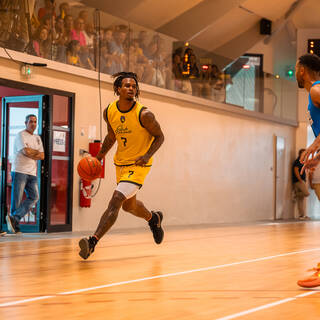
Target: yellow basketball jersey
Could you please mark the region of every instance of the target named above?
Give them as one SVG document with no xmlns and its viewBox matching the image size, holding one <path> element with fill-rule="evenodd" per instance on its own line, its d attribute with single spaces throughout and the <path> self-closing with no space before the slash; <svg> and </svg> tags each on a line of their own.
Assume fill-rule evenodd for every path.
<svg viewBox="0 0 320 320">
<path fill-rule="evenodd" d="M 140 118 L 142 110 L 146 108 L 138 102 L 136 101 L 131 108 L 131 109 L 125 112 L 120 111 L 118 107 L 118 100 L 110 104 L 107 109 L 106 115 L 109 123 L 115 134 L 117 142 L 117 150 L 114 159 L 115 164 L 121 166 L 134 164 L 137 159 L 148 151 L 154 139 L 154 138 L 142 125 Z M 152 165 L 152 157 L 147 164 L 148 165 Z"/>
</svg>

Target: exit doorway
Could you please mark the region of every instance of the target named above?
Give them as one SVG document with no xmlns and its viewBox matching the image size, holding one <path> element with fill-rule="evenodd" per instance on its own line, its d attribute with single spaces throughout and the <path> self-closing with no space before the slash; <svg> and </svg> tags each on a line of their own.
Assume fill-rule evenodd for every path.
<svg viewBox="0 0 320 320">
<path fill-rule="evenodd" d="M 1 172 L 0 195 L 1 209 L 0 216 L 2 229 L 7 230 L 5 216 L 10 213 L 11 205 L 11 190 L 12 186 L 11 175 L 11 169 L 13 158 L 13 146 L 15 137 L 18 132 L 25 129 L 25 115 L 34 113 L 38 119 L 38 127 L 36 132 L 42 139 L 45 155 L 45 161 L 38 161 L 38 183 L 40 194 L 40 199 L 34 208 L 32 208 L 21 222 L 21 232 L 49 232 L 72 231 L 73 160 L 74 94 L 12 81 L 0 79 L 1 117 Z"/>
</svg>

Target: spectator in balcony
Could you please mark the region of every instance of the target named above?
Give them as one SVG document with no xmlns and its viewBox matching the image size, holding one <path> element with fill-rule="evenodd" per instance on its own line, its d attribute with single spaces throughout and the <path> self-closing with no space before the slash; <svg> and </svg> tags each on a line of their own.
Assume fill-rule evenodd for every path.
<svg viewBox="0 0 320 320">
<path fill-rule="evenodd" d="M 46 15 L 56 16 L 55 9 L 56 4 L 55 0 L 45 0 L 45 6 L 44 8 L 40 8 L 38 12 L 38 16 L 39 20 L 43 20 L 41 19 Z"/>
<path fill-rule="evenodd" d="M 49 35 L 48 29 L 44 26 L 40 26 L 36 32 L 34 38 L 33 43 L 33 47 L 35 52 L 37 56 L 44 58 L 49 59 L 50 55 L 50 41 L 48 38 L 48 33 Z"/>
<path fill-rule="evenodd" d="M 80 48 L 80 50 L 79 55 L 81 64 L 84 68 L 92 70 L 95 70 L 94 62 L 93 61 L 93 57 L 90 52 L 89 48 L 86 46 L 84 46 Z"/>
<path fill-rule="evenodd" d="M 201 95 L 205 98 L 212 99 L 218 101 L 220 101 L 219 96 L 221 96 L 221 91 L 223 91 L 224 83 L 221 71 L 219 69 L 215 64 L 211 64 L 213 65 L 208 65 L 208 70 L 202 69 L 200 74 L 201 86 Z"/>
<path fill-rule="evenodd" d="M 201 94 L 201 90 L 200 92 L 201 85 L 199 80 L 200 76 L 200 72 L 198 67 L 197 64 L 196 57 L 194 54 L 190 54 L 189 57 L 189 63 L 188 61 L 189 66 L 187 78 L 191 81 L 192 90 L 192 94 L 195 96 L 200 96 Z M 184 67 L 184 71 L 186 71 L 185 69 Z"/>
<path fill-rule="evenodd" d="M 68 38 L 65 33 L 64 24 L 64 19 L 58 17 L 55 26 L 56 36 L 56 40 L 55 40 L 57 47 L 57 56 L 55 60 L 61 62 L 66 63 L 66 43 L 67 45 L 69 39 Z"/>
<path fill-rule="evenodd" d="M 113 40 L 113 32 L 112 28 L 106 28 L 100 30 L 101 48 L 101 56 L 100 60 L 101 66 L 101 70 L 103 73 L 112 74 L 112 70 L 115 69 L 116 62 L 118 58 L 111 54 L 111 43 Z M 97 62 L 98 64 L 98 59 Z"/>
<path fill-rule="evenodd" d="M 83 67 L 82 63 L 81 63 L 79 55 L 80 51 L 80 44 L 78 40 L 72 40 L 68 43 L 67 50 L 67 63 L 71 65 Z"/>
<path fill-rule="evenodd" d="M 82 19 L 84 21 L 85 27 L 88 25 L 89 21 L 89 14 L 87 10 L 84 10 L 80 11 L 78 18 Z"/>
<path fill-rule="evenodd" d="M 147 58 L 151 60 L 154 60 L 157 54 L 158 50 L 158 45 L 159 39 L 160 39 L 158 35 L 154 35 L 152 39 L 150 43 L 149 43 L 147 47 L 144 51 Z"/>
<path fill-rule="evenodd" d="M 115 73 L 123 71 L 126 64 L 126 57 L 124 48 L 124 44 L 127 37 L 127 34 L 124 29 L 119 29 L 115 31 L 114 35 L 114 39 L 111 41 L 110 46 L 110 53 L 112 54 L 113 58 L 113 67 L 112 73 Z"/>
<path fill-rule="evenodd" d="M 40 21 L 40 25 L 43 26 L 44 26 L 48 29 L 49 33 L 52 29 L 56 29 L 55 28 L 56 19 L 55 16 L 51 15 L 45 15 L 45 17 L 44 15 Z"/>
<path fill-rule="evenodd" d="M 64 20 L 66 16 L 70 14 L 70 7 L 68 3 L 69 2 L 64 2 L 60 4 L 59 7 L 60 14 L 59 14 L 58 18 L 60 18 Z"/>
<path fill-rule="evenodd" d="M 143 55 L 142 50 L 139 46 L 138 41 L 134 39 L 132 44 L 129 48 L 129 64 L 127 68 L 129 70 L 134 70 L 134 73 L 137 73 L 138 77 L 141 81 L 145 83 L 152 84 L 152 80 L 154 76 L 155 70 L 153 64 L 153 62 L 149 60 Z"/>
<path fill-rule="evenodd" d="M 71 32 L 73 29 L 74 22 L 73 19 L 72 15 L 67 15 L 64 20 L 65 24 L 65 28 L 64 26 L 65 31 L 65 35 L 68 39 L 68 42 L 72 41 L 71 40 Z"/>
<path fill-rule="evenodd" d="M 224 102 L 225 100 L 225 90 L 226 84 L 232 84 L 232 81 L 230 77 L 225 79 L 226 75 L 225 74 L 221 72 L 217 65 L 212 64 L 212 80 L 211 80 L 213 91 L 213 99 L 216 101 L 220 102 Z"/>
<path fill-rule="evenodd" d="M 83 19 L 79 18 L 77 18 L 74 23 L 74 29 L 71 30 L 71 40 L 78 40 L 81 47 L 86 46 L 86 40 L 83 32 L 85 24 Z"/>
<path fill-rule="evenodd" d="M 142 50 L 144 55 L 146 55 L 148 54 L 147 50 L 148 52 L 148 35 L 146 31 L 142 30 L 143 31 L 140 31 L 138 36 L 139 46 Z"/>
<path fill-rule="evenodd" d="M 212 65 L 203 65 L 200 72 L 201 89 L 201 93 L 202 97 L 209 99 L 213 98 L 212 97 L 212 86 L 211 82 L 212 70 Z M 207 70 L 206 68 L 207 66 Z"/>
<path fill-rule="evenodd" d="M 85 37 L 87 47 L 91 50 L 94 46 L 95 37 L 95 33 L 94 24 L 91 22 L 89 22 L 89 23 L 85 25 L 85 31 L 84 29 L 83 33 Z"/>
<path fill-rule="evenodd" d="M 167 88 L 173 90 L 178 91 L 189 94 L 192 94 L 192 88 L 189 79 L 184 79 L 182 72 L 183 72 L 183 66 L 179 52 L 180 51 L 176 51 L 172 56 L 172 73 L 166 77 L 166 83 Z"/>
<path fill-rule="evenodd" d="M 111 49 L 111 43 L 113 40 L 113 29 L 111 28 L 106 28 L 105 27 L 103 36 L 104 44 L 107 48 L 107 49 L 110 53 Z"/>
</svg>

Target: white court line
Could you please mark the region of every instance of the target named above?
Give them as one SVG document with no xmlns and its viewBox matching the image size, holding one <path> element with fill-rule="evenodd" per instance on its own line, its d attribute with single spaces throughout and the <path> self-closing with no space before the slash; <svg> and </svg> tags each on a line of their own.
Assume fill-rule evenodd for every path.
<svg viewBox="0 0 320 320">
<path fill-rule="evenodd" d="M 117 286 L 145 281 L 156 279 L 169 277 L 187 274 L 198 272 L 206 271 L 218 269 L 244 264 L 263 261 L 286 256 L 304 253 L 318 251 L 320 250 L 320 248 L 312 248 L 314 249 L 309 249 L 270 256 L 247 260 L 226 264 L 195 269 L 172 273 L 142 278 L 131 280 L 113 283 L 97 286 L 80 289 L 72 291 L 61 292 L 54 295 L 47 296 L 43 296 L 27 299 L 14 301 L 0 304 L 0 307 L 5 307 L 39 300 L 48 299 L 56 297 L 60 295 L 69 295 L 84 292 L 105 288 Z"/>
<path fill-rule="evenodd" d="M 250 309 L 231 315 L 220 318 L 215 319 L 217 320 L 229 320 L 233 319 L 246 315 L 262 310 L 266 309 L 282 304 L 296 300 L 296 299 L 311 295 L 312 295 L 319 292 L 320 291 L 311 291 L 306 293 L 295 296 L 295 297 L 283 299 L 275 302 L 271 303 L 258 307 Z"/>
</svg>

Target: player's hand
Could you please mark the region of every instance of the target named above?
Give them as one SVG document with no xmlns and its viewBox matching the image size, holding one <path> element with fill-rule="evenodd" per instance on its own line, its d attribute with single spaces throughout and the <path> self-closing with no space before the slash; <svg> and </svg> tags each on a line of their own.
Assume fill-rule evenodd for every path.
<svg viewBox="0 0 320 320">
<path fill-rule="evenodd" d="M 151 158 L 145 155 L 140 157 L 135 161 L 135 165 L 140 166 L 145 166 L 149 161 L 150 159 Z"/>
<path fill-rule="evenodd" d="M 304 165 L 301 170 L 300 174 L 303 174 L 306 170 L 310 171 L 314 171 L 316 166 L 319 164 L 320 160 L 320 154 L 317 154 L 312 160 L 312 158 L 304 162 Z"/>
<path fill-rule="evenodd" d="M 315 140 L 302 154 L 300 158 L 300 161 L 301 163 L 305 163 L 309 160 L 313 160 L 314 159 L 317 152 L 320 148 L 320 141 L 319 137 L 320 137 L 319 135 Z"/>
</svg>

